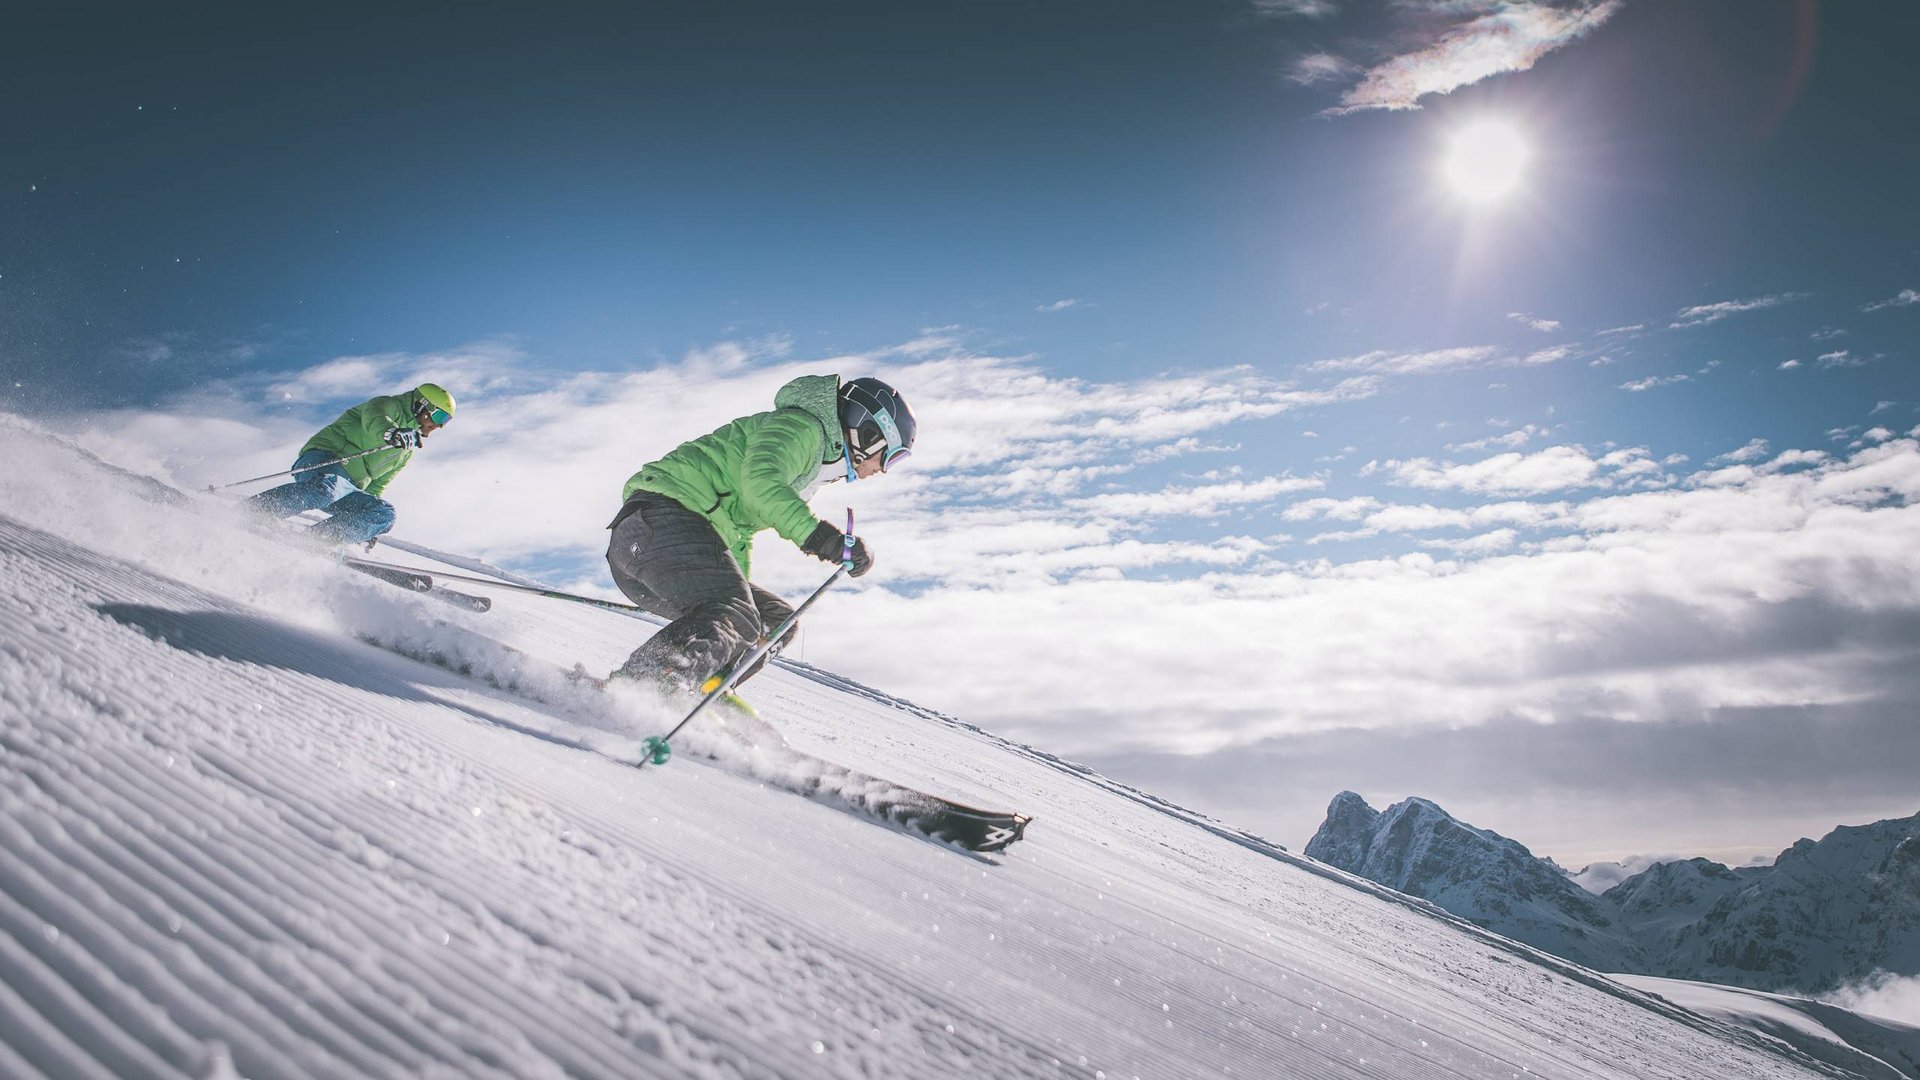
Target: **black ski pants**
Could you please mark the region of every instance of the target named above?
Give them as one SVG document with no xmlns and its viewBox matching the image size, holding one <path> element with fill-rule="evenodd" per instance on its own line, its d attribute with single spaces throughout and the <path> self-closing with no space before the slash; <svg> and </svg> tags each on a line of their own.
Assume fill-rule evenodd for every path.
<svg viewBox="0 0 1920 1080">
<path fill-rule="evenodd" d="M 699 687 L 708 677 L 728 670 L 766 634 L 792 615 L 794 609 L 778 596 L 747 581 L 722 538 L 707 519 L 667 496 L 642 492 L 627 502 L 612 524 L 608 560 L 614 582 L 632 602 L 672 621 L 632 653 L 615 675 L 687 689 Z M 792 637 L 797 625 L 739 681 L 744 682 Z"/>
</svg>

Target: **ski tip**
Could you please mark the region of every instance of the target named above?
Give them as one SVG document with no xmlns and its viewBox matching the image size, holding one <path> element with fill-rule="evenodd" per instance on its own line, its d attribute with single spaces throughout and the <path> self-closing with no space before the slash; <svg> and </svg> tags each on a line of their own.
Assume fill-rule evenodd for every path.
<svg viewBox="0 0 1920 1080">
<path fill-rule="evenodd" d="M 1024 838 L 1025 829 L 1030 819 L 1018 818 L 1012 824 L 989 827 L 979 842 L 967 845 L 971 851 L 984 854 L 996 854 L 1004 851 L 1014 843 Z"/>
<path fill-rule="evenodd" d="M 1018 814 L 988 814 L 981 811 L 959 816 L 951 829 L 936 829 L 931 832 L 936 838 L 955 843 L 973 852 L 981 854 L 996 854 L 1024 838 L 1025 830 L 1032 820 L 1031 816 Z"/>
<path fill-rule="evenodd" d="M 1014 842 L 1023 839 L 1026 829 L 1033 819 L 1030 815 L 1015 814 L 1013 818 L 1011 828 L 1012 835 L 1001 845 L 1002 849 Z"/>
</svg>

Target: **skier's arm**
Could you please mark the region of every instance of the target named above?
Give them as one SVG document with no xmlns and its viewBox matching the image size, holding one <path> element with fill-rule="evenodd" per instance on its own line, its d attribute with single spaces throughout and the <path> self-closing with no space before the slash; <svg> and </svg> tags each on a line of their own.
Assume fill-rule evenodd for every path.
<svg viewBox="0 0 1920 1080">
<path fill-rule="evenodd" d="M 406 398 L 398 396 L 382 396 L 370 400 L 355 409 L 354 440 L 361 450 L 390 445 L 387 434 L 395 428 L 413 428 L 418 424 L 408 410 Z M 411 450 L 393 449 L 389 452 L 376 454 L 361 459 L 368 481 L 362 490 L 378 498 L 393 478 L 410 460 Z"/>
<path fill-rule="evenodd" d="M 817 523 L 813 512 L 792 486 L 796 477 L 817 466 L 823 450 L 819 423 L 801 410 L 777 410 L 748 437 L 737 498 L 749 518 L 770 524 L 780 535 L 798 546 L 805 543 Z"/>
</svg>

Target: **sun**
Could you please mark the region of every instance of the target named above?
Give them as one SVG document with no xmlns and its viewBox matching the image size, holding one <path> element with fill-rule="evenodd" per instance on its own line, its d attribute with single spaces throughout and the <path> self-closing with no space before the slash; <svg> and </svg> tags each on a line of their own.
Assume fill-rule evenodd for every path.
<svg viewBox="0 0 1920 1080">
<path fill-rule="evenodd" d="M 1525 133 L 1512 123 L 1494 120 L 1480 120 L 1458 129 L 1451 137 L 1442 165 L 1442 173 L 1456 195 L 1472 203 L 1489 204 L 1500 202 L 1519 188 L 1525 177 L 1532 155 Z"/>
</svg>

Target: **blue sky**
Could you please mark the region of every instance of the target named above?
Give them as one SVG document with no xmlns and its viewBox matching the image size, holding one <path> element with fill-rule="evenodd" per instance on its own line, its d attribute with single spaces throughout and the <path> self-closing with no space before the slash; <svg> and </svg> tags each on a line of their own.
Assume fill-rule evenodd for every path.
<svg viewBox="0 0 1920 1080">
<path fill-rule="evenodd" d="M 401 535 L 584 587 L 606 587 L 601 545 L 625 475 L 680 440 L 759 407 L 794 373 L 875 371 L 902 387 L 923 417 L 913 471 L 820 497 L 860 509 L 882 569 L 808 625 L 807 657 L 1299 843 L 1340 788 L 1387 800 L 1418 793 L 1566 860 L 1658 849 L 1738 856 L 1847 820 L 1911 812 L 1920 781 L 1870 772 L 1911 705 L 1915 444 L 1920 215 L 1912 195 L 1920 101 L 1899 49 L 1920 23 L 1902 4 L 1225 0 L 1218 3 L 537 5 L 194 9 L 95 6 L 10 15 L 0 51 L 0 407 L 52 417 L 116 460 L 199 484 L 268 472 L 345 404 L 430 376 L 456 388 L 464 410 L 393 489 Z M 1477 121 L 1510 124 L 1531 154 L 1513 195 L 1476 204 L 1440 177 L 1450 139 Z M 776 588 L 803 589 L 814 565 L 768 541 L 756 565 Z M 1804 765 L 1791 783 L 1753 762 L 1755 745 Z M 1659 767 L 1683 747 L 1703 781 L 1687 786 Z"/>
</svg>

